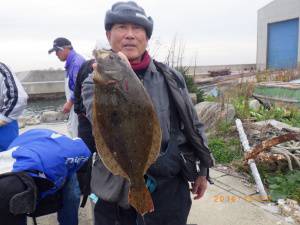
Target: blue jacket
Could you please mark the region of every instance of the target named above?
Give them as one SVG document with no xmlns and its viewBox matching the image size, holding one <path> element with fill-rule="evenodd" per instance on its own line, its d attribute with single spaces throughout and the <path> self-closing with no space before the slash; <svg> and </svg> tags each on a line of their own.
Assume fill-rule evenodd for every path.
<svg viewBox="0 0 300 225">
<path fill-rule="evenodd" d="M 30 175 L 50 180 L 55 185 L 52 189 L 43 194 L 44 196 L 48 193 L 53 193 L 63 185 L 67 177 L 77 171 L 88 159 L 91 153 L 88 148 L 81 139 L 78 138 L 72 139 L 66 136 L 47 129 L 33 129 L 24 133 L 18 137 L 12 142 L 7 151 L 0 153 L 0 165 L 2 159 L 6 157 L 6 168 L 4 165 L 0 166 L 0 174 L 6 172 L 35 171 L 38 173 L 30 173 Z"/>
<path fill-rule="evenodd" d="M 65 66 L 66 72 L 66 77 L 70 78 L 69 79 L 68 86 L 71 93 L 70 99 L 73 103 L 74 101 L 74 90 L 76 82 L 77 75 L 81 66 L 85 61 L 85 59 L 79 54 L 73 50 L 71 50 L 67 58 Z"/>
</svg>

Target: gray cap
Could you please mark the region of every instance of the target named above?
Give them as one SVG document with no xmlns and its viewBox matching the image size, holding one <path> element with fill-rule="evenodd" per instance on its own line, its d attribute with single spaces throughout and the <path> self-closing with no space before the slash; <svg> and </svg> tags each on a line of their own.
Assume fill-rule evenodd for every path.
<svg viewBox="0 0 300 225">
<path fill-rule="evenodd" d="M 147 17 L 143 8 L 139 6 L 134 2 L 133 1 L 129 1 L 127 2 L 118 2 L 113 5 L 111 9 L 106 12 L 105 23 L 105 27 L 106 31 L 110 31 L 113 25 L 117 23 L 123 24 L 126 23 L 131 23 L 139 25 L 145 28 L 146 33 L 148 38 L 150 39 L 153 29 L 153 21 L 151 17 Z"/>
</svg>

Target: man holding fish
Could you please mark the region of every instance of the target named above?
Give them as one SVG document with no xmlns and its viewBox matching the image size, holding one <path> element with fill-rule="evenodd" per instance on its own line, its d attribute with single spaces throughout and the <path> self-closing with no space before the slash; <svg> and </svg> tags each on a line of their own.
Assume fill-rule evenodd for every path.
<svg viewBox="0 0 300 225">
<path fill-rule="evenodd" d="M 144 10 L 134 2 L 116 2 L 106 14 L 105 21 L 106 36 L 111 47 L 111 51 L 94 50 L 94 54 L 97 63 L 94 72 L 83 82 L 82 95 L 88 118 L 92 121 L 94 135 L 98 154 L 93 165 L 91 187 L 92 191 L 98 198 L 94 211 L 95 225 L 136 225 L 185 225 L 191 206 L 190 190 L 188 180 L 192 185 L 191 191 L 195 195 L 194 199 L 200 199 L 204 194 L 207 188 L 208 167 L 213 166 L 213 158 L 207 146 L 203 125 L 199 121 L 193 105 L 190 99 L 183 76 L 178 72 L 164 64 L 157 62 L 150 57 L 146 49 L 153 30 L 153 19 L 147 16 Z M 192 153 L 196 159 L 195 173 L 185 176 L 183 172 L 187 160 L 185 156 L 187 152 Z M 151 194 L 145 189 L 145 182 Z"/>
</svg>

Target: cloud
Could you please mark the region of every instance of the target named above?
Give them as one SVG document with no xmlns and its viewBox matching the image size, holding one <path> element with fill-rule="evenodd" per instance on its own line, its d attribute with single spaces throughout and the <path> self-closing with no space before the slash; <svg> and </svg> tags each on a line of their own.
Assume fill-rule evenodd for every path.
<svg viewBox="0 0 300 225">
<path fill-rule="evenodd" d="M 157 56 L 163 59 L 163 56 L 175 35 L 181 38 L 186 44 L 187 63 L 197 54 L 201 64 L 218 64 L 247 62 L 251 63 L 255 62 L 256 42 L 256 23 L 257 11 L 271 0 L 212 0 L 208 1 L 202 0 L 187 0 L 183 1 L 163 0 L 137 0 L 138 4 L 142 5 L 148 14 L 154 18 L 154 28 L 153 39 L 150 44 L 150 48 L 157 48 L 152 44 L 156 41 L 161 43 L 161 51 Z M 87 1 L 77 0 L 53 0 L 49 1 L 33 0 L 8 0 L 1 2 L 0 15 L 0 60 L 8 64 L 17 71 L 24 70 L 63 67 L 63 63 L 59 62 L 54 55 L 47 55 L 47 51 L 51 46 L 53 39 L 59 36 L 64 36 L 71 39 L 77 51 L 90 58 L 90 53 L 97 42 L 105 46 L 107 45 L 103 23 L 106 10 L 116 1 L 108 0 L 91 0 Z"/>
</svg>

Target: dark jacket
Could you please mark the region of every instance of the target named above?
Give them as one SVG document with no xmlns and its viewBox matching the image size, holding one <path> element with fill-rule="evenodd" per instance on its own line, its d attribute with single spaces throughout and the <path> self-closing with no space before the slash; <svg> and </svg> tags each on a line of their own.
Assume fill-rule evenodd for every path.
<svg viewBox="0 0 300 225">
<path fill-rule="evenodd" d="M 80 68 L 77 76 L 76 81 L 74 92 L 74 110 L 78 117 L 78 135 L 85 143 L 93 154 L 96 150 L 93 134 L 92 136 L 92 127 L 90 121 L 86 118 L 85 113 L 86 115 L 86 110 L 83 104 L 82 97 L 82 85 L 84 80 L 91 74 L 93 70 L 92 65 L 96 60 L 92 59 L 84 62 Z M 90 158 L 81 168 L 77 173 L 77 176 L 81 192 L 83 195 L 82 207 L 84 207 L 85 203 L 90 192 L 91 171 L 92 167 L 92 158 Z"/>
<path fill-rule="evenodd" d="M 214 159 L 209 149 L 208 149 L 206 136 L 204 132 L 204 128 L 203 124 L 199 120 L 197 114 L 194 107 L 188 94 L 187 88 L 183 77 L 180 73 L 164 64 L 159 62 L 154 61 L 155 64 L 158 70 L 165 76 L 165 80 L 168 86 L 173 100 L 176 108 L 179 114 L 181 120 L 184 126 L 183 130 L 185 135 L 189 142 L 194 148 L 194 150 L 199 158 L 203 167 L 209 168 L 214 165 Z"/>
<path fill-rule="evenodd" d="M 155 72 L 165 75 L 165 82 L 169 86 L 171 95 L 174 99 L 176 107 L 184 126 L 183 132 L 187 138 L 189 143 L 193 145 L 195 150 L 201 161 L 205 176 L 206 172 L 206 168 L 213 166 L 213 160 L 206 144 L 206 139 L 204 133 L 203 126 L 199 121 L 188 93 L 183 76 L 179 73 L 164 65 L 156 62 L 154 67 L 159 69 Z M 117 203 L 125 208 L 129 201 L 127 200 L 129 184 L 125 179 L 119 176 L 115 176 L 109 172 L 98 157 L 93 166 L 91 186 L 93 192 L 102 199 L 111 202 L 119 202 Z M 83 82 L 82 93 L 83 102 L 86 108 L 86 115 L 91 120 L 92 116 L 93 94 L 93 81 L 91 75 Z M 157 84 L 155 82 L 153 89 Z M 150 63 L 153 67 L 153 62 Z"/>
<path fill-rule="evenodd" d="M 75 113 L 79 115 L 83 113 L 84 115 L 86 111 L 82 101 L 82 95 L 81 97 L 82 88 L 82 84 L 83 82 L 93 70 L 92 65 L 95 61 L 96 60 L 92 59 L 84 62 L 81 66 L 77 75 L 76 82 L 74 90 L 74 109 Z"/>
</svg>

